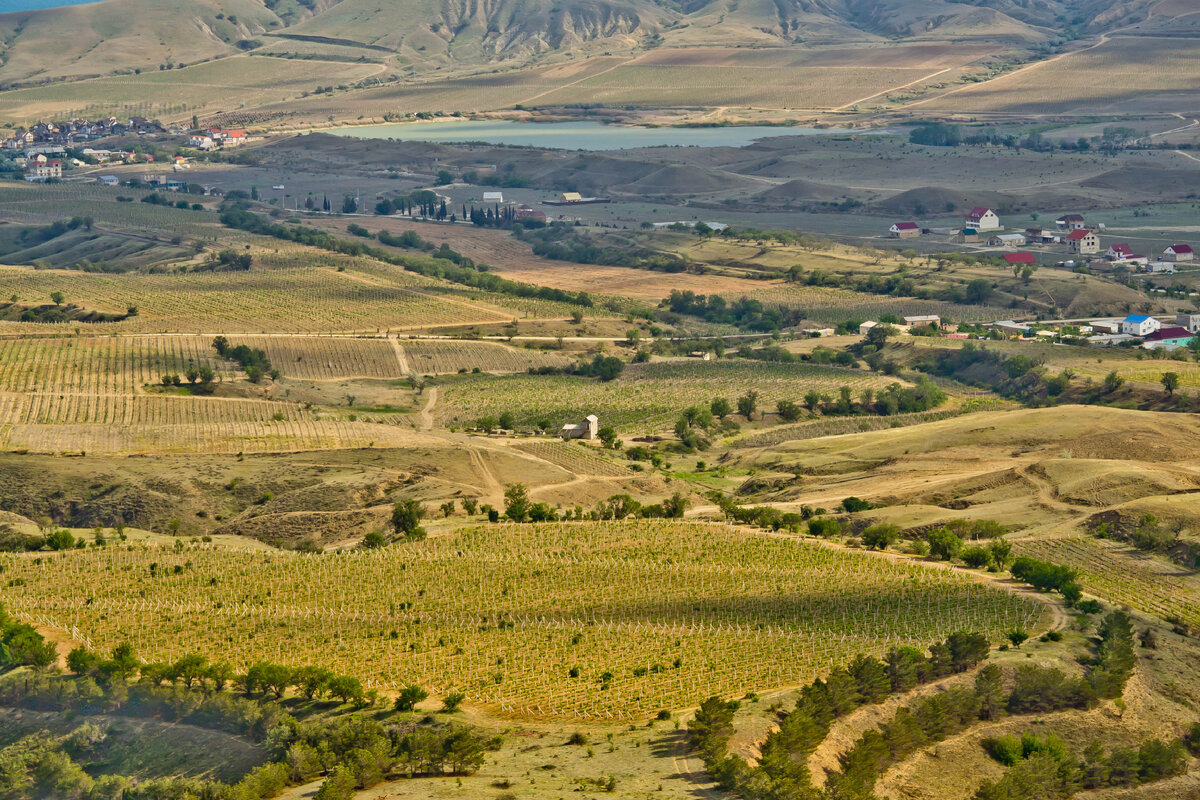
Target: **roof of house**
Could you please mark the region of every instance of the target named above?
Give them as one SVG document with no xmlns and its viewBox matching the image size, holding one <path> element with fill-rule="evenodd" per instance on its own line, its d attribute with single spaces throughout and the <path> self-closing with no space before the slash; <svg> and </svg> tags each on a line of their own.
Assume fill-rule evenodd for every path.
<svg viewBox="0 0 1200 800">
<path fill-rule="evenodd" d="M 1017 252 L 1019 253 L 1003 254 L 1002 258 L 1009 263 L 1014 263 L 1029 264 L 1036 263 L 1036 260 L 1032 253 L 1026 252 Z"/>
<path fill-rule="evenodd" d="M 1163 328 L 1144 337 L 1148 341 L 1157 341 L 1179 339 L 1187 339 L 1194 338 L 1195 334 L 1190 331 L 1186 328 L 1179 326 L 1172 326 L 1174 327 Z"/>
<path fill-rule="evenodd" d="M 1069 234 L 1067 238 L 1070 240 L 1080 240 L 1089 236 L 1093 235 L 1091 231 L 1086 229 L 1077 229 Z"/>
<path fill-rule="evenodd" d="M 1110 246 L 1109 250 L 1114 253 L 1128 255 L 1132 255 L 1133 252 L 1131 247 L 1126 243 L 1118 243 Z"/>
<path fill-rule="evenodd" d="M 1171 245 L 1168 249 L 1172 250 L 1175 254 L 1184 253 L 1191 253 L 1194 251 L 1190 245 L 1182 244 Z"/>
<path fill-rule="evenodd" d="M 1065 214 L 1057 219 L 1056 222 L 1059 221 L 1067 222 L 1068 221 L 1083 221 L 1084 217 L 1079 214 Z"/>
<path fill-rule="evenodd" d="M 1150 319 L 1149 315 L 1137 314 L 1129 314 L 1123 321 L 1125 322 L 1138 323 L 1146 321 Z"/>
<path fill-rule="evenodd" d="M 899 222 L 894 224 L 893 228 L 894 227 L 899 230 L 910 230 L 917 229 L 920 227 L 914 222 Z"/>
<path fill-rule="evenodd" d="M 974 207 L 971 211 L 967 218 L 973 219 L 977 219 L 982 217 L 992 210 L 984 207 Z"/>
</svg>

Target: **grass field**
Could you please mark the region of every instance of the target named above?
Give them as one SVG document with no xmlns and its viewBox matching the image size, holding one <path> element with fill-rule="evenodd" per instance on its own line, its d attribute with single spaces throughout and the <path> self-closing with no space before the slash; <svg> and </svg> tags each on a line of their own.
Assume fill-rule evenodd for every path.
<svg viewBox="0 0 1200 800">
<path fill-rule="evenodd" d="M 1101 113 L 1136 113 L 1170 106 L 1195 109 L 1198 99 L 1195 88 L 1200 80 L 1200 62 L 1193 44 L 1186 39 L 1135 37 L 1114 37 L 1084 50 L 911 106 L 923 112 L 946 111 L 958 114 L 967 109 L 979 112 L 1003 112 L 1007 114 L 1073 114 L 1089 116 Z"/>
<path fill-rule="evenodd" d="M 0 594 L 6 606 L 23 617 L 78 630 L 98 647 L 129 638 L 148 659 L 164 659 L 189 651 L 221 652 L 241 667 L 262 657 L 301 665 L 319 653 L 323 664 L 387 690 L 412 680 L 436 691 L 464 690 L 470 701 L 498 711 L 534 717 L 640 719 L 664 708 L 688 707 L 714 692 L 726 694 L 800 683 L 862 651 L 878 653 L 899 642 L 923 645 L 956 629 L 980 630 L 994 640 L 1013 627 L 1037 628 L 1043 605 L 986 585 L 964 574 L 738 531 L 724 526 L 671 522 L 479 527 L 380 552 L 323 556 L 248 553 L 214 549 L 105 549 L 36 560 L 24 556 L 0 555 L 7 581 Z"/>
<path fill-rule="evenodd" d="M 770 410 L 779 399 L 801 400 L 811 388 L 834 396 L 842 385 L 851 386 L 856 394 L 866 388 L 878 389 L 899 381 L 866 372 L 832 367 L 740 361 L 676 361 L 628 366 L 619 379 L 607 383 L 568 376 L 515 375 L 493 380 L 466 379 L 446 383 L 442 389 L 443 403 L 438 409 L 445 424 L 472 423 L 480 417 L 509 411 L 515 415 L 518 426 L 529 427 L 548 421 L 554 428 L 595 412 L 604 424 L 629 432 L 652 432 L 673 426 L 676 413 L 693 404 L 705 405 L 720 396 L 732 403 L 751 388 L 759 392 L 759 409 Z"/>
<path fill-rule="evenodd" d="M 501 323 L 514 317 L 481 303 L 450 301 L 406 287 L 423 285 L 404 278 L 401 272 L 385 282 L 348 272 L 317 268 L 299 268 L 290 270 L 146 275 L 136 274 L 114 275 L 0 266 L 0 296 L 16 295 L 20 300 L 45 302 L 53 291 L 63 291 L 68 301 L 93 309 L 122 313 L 130 304 L 138 307 L 140 315 L 105 325 L 106 332 L 199 332 L 250 333 L 273 332 L 325 333 L 353 331 L 378 332 L 388 329 L 418 329 L 435 326 Z M 2 329 L 11 332 L 28 329 L 28 324 L 6 323 Z M 70 325 L 45 325 L 38 328 L 68 330 Z"/>
</svg>

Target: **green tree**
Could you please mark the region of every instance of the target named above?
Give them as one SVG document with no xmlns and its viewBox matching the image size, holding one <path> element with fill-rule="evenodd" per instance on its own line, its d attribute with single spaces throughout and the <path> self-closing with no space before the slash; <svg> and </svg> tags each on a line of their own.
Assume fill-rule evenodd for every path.
<svg viewBox="0 0 1200 800">
<path fill-rule="evenodd" d="M 1006 568 L 1012 551 L 1012 545 L 1004 539 L 996 538 L 989 544 L 989 550 L 994 567 L 1001 570 Z"/>
<path fill-rule="evenodd" d="M 1007 694 L 1005 690 L 1003 672 L 996 664 L 988 664 L 980 671 L 975 680 L 975 692 L 980 702 L 980 718 L 986 720 L 996 719 L 1004 714 L 1007 701 Z"/>
<path fill-rule="evenodd" d="M 1168 396 L 1172 396 L 1178 387 L 1181 379 L 1177 373 L 1170 371 L 1162 374 L 1160 381 L 1164 388 Z"/>
<path fill-rule="evenodd" d="M 777 407 L 777 412 L 780 418 L 787 422 L 792 422 L 798 419 L 802 414 L 801 406 L 790 400 L 778 400 Z"/>
<path fill-rule="evenodd" d="M 973 304 L 981 305 L 985 303 L 991 295 L 992 291 L 992 285 L 990 281 L 984 278 L 980 278 L 970 281 L 967 285 L 965 291 L 965 297 L 967 302 Z"/>
<path fill-rule="evenodd" d="M 520 523 L 528 520 L 530 507 L 530 502 L 526 486 L 520 483 L 515 483 L 506 485 L 505 494 L 505 515 L 511 521 Z"/>
<path fill-rule="evenodd" d="M 402 689 L 396 699 L 394 705 L 395 710 L 404 712 L 414 710 L 418 704 L 428 698 L 428 693 L 420 686 L 409 684 Z"/>
<path fill-rule="evenodd" d="M 872 549 L 885 550 L 899 537 L 899 527 L 889 523 L 878 523 L 863 530 L 861 537 L 863 545 Z"/>
<path fill-rule="evenodd" d="M 330 776 L 323 781 L 313 800 L 350 800 L 354 797 L 356 789 L 356 778 L 352 769 L 345 764 L 339 764 L 334 769 Z"/>
<path fill-rule="evenodd" d="M 411 540 L 421 540 L 425 538 L 426 531 L 420 524 L 420 520 L 425 516 L 425 510 L 423 506 L 417 499 L 407 498 L 396 503 L 393 509 L 392 518 L 392 524 L 396 531 Z"/>
<path fill-rule="evenodd" d="M 733 410 L 728 400 L 721 398 L 716 398 L 710 402 L 710 411 L 714 417 L 724 420 Z"/>
<path fill-rule="evenodd" d="M 50 294 L 51 299 L 55 305 L 62 305 L 65 299 L 65 294 L 61 291 L 55 291 Z"/>
<path fill-rule="evenodd" d="M 737 403 L 738 412 L 745 417 L 748 421 L 753 419 L 753 415 L 757 409 L 757 403 L 759 395 L 757 391 L 752 389 L 742 396 L 738 398 Z"/>
<path fill-rule="evenodd" d="M 957 556 L 962 546 L 962 541 L 956 534 L 945 528 L 939 528 L 930 532 L 927 537 L 931 556 L 936 559 L 949 561 Z"/>
</svg>

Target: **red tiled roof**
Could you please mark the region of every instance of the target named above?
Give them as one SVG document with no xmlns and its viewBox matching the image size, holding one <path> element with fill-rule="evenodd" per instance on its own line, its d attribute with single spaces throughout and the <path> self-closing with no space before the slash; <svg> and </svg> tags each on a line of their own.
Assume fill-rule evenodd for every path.
<svg viewBox="0 0 1200 800">
<path fill-rule="evenodd" d="M 1119 243 L 1117 244 L 1113 244 L 1110 248 L 1111 251 L 1118 254 L 1131 255 L 1132 251 L 1131 247 L 1126 243 Z"/>
<path fill-rule="evenodd" d="M 918 229 L 919 227 L 916 223 L 912 222 L 900 222 L 893 225 L 899 230 L 909 230 Z"/>
<path fill-rule="evenodd" d="M 1084 217 L 1078 214 L 1067 214 L 1060 217 L 1055 221 L 1083 221 Z"/>
<path fill-rule="evenodd" d="M 1176 254 L 1185 253 L 1192 253 L 1193 251 L 1192 247 L 1188 245 L 1184 244 L 1171 245 L 1170 249 L 1174 251 Z"/>
<path fill-rule="evenodd" d="M 1067 237 L 1070 240 L 1079 240 L 1092 235 L 1092 231 L 1085 229 L 1077 229 L 1069 234 Z"/>
<path fill-rule="evenodd" d="M 980 219 L 990 211 L 990 209 L 982 207 L 974 207 L 968 216 L 968 219 Z"/>
<path fill-rule="evenodd" d="M 1192 338 L 1196 335 L 1186 328 L 1179 326 L 1172 326 L 1174 327 L 1163 328 L 1149 334 L 1143 338 L 1148 341 L 1158 341 L 1172 339 L 1183 339 Z"/>
<path fill-rule="evenodd" d="M 1005 261 L 1012 264 L 1029 264 L 1036 263 L 1036 260 L 1032 253 L 1026 252 L 1017 252 L 1019 253 L 1003 254 L 1002 257 Z"/>
</svg>

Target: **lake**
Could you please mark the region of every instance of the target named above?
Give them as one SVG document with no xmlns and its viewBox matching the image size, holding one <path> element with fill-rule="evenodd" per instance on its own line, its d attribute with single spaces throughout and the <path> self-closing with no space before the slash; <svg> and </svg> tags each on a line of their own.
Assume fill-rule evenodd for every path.
<svg viewBox="0 0 1200 800">
<path fill-rule="evenodd" d="M 660 127 L 655 128 L 605 124 L 591 121 L 576 121 L 556 123 L 533 123 L 505 120 L 465 120 L 461 121 L 403 123 L 328 129 L 317 131 L 346 137 L 411 141 L 454 142 L 475 141 L 496 144 L 579 150 L 611 150 L 667 146 L 742 147 L 762 138 L 803 135 L 828 135 L 864 132 L 841 129 L 822 129 L 764 126 L 737 126 L 698 128 Z"/>
<path fill-rule="evenodd" d="M 97 0 L 0 0 L 0 13 L 4 13 L 52 8 L 71 5 L 80 5 L 99 1 Z"/>
</svg>

